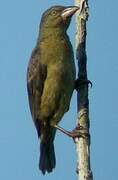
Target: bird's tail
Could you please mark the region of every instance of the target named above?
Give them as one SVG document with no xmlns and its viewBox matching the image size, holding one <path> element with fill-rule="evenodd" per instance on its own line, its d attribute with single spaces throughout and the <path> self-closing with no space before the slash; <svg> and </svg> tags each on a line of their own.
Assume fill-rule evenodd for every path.
<svg viewBox="0 0 118 180">
<path fill-rule="evenodd" d="M 52 171 L 55 167 L 56 161 L 54 149 L 54 145 L 53 142 L 55 134 L 55 130 L 50 130 L 52 131 L 48 134 L 46 131 L 47 137 L 43 134 L 43 138 L 41 139 L 40 148 L 40 157 L 39 164 L 39 168 L 42 172 L 44 175 L 47 170 L 48 173 L 52 172 Z M 45 137 L 45 141 L 44 139 Z"/>
</svg>

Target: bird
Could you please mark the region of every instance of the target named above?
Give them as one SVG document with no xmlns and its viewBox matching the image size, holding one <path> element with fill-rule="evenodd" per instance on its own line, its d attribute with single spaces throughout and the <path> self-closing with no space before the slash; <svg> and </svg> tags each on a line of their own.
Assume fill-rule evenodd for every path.
<svg viewBox="0 0 118 180">
<path fill-rule="evenodd" d="M 46 10 L 42 15 L 39 29 L 39 33 L 36 45 L 32 52 L 29 62 L 27 70 L 27 89 L 28 93 L 29 105 L 33 121 L 35 125 L 37 131 L 38 137 L 40 140 L 40 153 L 39 168 L 44 175 L 46 172 L 50 173 L 55 168 L 56 162 L 54 147 L 54 143 L 55 135 L 58 125 L 62 118 L 65 113 L 69 110 L 71 98 L 74 90 L 75 79 L 76 77 L 76 72 L 74 60 L 74 55 L 73 50 L 67 31 L 71 21 L 73 14 L 80 8 L 76 6 L 66 6 L 68 7 L 57 5 L 57 6 L 53 6 Z"/>
</svg>

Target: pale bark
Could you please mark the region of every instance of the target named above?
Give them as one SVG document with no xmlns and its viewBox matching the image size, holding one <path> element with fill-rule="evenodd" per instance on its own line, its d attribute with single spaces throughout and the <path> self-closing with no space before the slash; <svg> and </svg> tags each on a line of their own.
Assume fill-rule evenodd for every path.
<svg viewBox="0 0 118 180">
<path fill-rule="evenodd" d="M 87 70 L 86 63 L 87 65 L 86 46 L 86 22 L 88 18 L 88 2 L 83 0 L 75 0 L 75 5 L 78 6 L 83 3 L 81 14 L 77 13 L 76 14 L 76 57 L 78 61 L 78 66 L 79 70 L 78 77 L 80 83 L 79 83 L 77 95 L 78 116 L 77 120 L 77 124 L 78 124 L 83 127 L 82 128 L 80 131 L 83 135 L 75 140 L 77 152 L 77 166 L 78 180 L 93 180 L 92 171 L 91 172 L 90 161 L 90 143 L 89 124 L 90 124 L 89 119 L 89 102 L 88 97 Z"/>
</svg>

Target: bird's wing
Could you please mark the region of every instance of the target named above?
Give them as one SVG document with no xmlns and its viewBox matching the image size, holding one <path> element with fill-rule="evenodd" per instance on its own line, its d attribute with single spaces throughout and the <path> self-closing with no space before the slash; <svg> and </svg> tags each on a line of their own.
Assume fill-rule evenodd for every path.
<svg viewBox="0 0 118 180">
<path fill-rule="evenodd" d="M 46 78 L 47 74 L 47 70 L 46 65 L 42 64 L 40 61 L 40 49 L 34 49 L 34 51 L 32 53 L 29 63 L 27 73 L 27 86 L 29 102 L 31 113 L 37 129 L 37 130 L 39 134 L 39 129 L 40 129 L 38 124 L 37 123 L 38 116 L 40 108 L 41 99 L 42 91 L 43 93 L 44 82 Z"/>
</svg>

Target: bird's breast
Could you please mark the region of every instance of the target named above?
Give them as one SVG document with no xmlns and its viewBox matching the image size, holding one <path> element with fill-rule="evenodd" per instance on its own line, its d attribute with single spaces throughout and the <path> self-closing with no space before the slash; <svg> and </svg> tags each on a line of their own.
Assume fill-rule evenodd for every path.
<svg viewBox="0 0 118 180">
<path fill-rule="evenodd" d="M 43 62 L 44 63 L 48 64 L 53 63 L 60 61 L 67 61 L 67 63 L 71 63 L 69 62 L 74 60 L 72 59 L 74 59 L 72 46 L 69 40 L 67 40 L 63 37 L 59 38 L 49 38 L 41 42 L 40 43 L 41 57 L 43 58 L 41 58 Z"/>
</svg>

